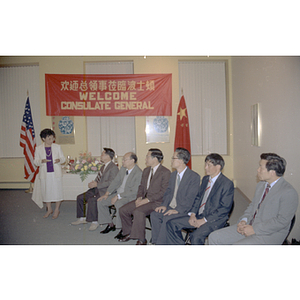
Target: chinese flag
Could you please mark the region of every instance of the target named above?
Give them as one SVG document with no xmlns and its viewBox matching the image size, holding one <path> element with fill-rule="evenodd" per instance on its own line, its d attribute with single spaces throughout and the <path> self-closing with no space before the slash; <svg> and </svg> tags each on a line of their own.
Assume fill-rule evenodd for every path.
<svg viewBox="0 0 300 300">
<path fill-rule="evenodd" d="M 182 147 L 186 149 L 191 153 L 190 138 L 190 137 L 188 115 L 184 96 L 182 96 L 178 107 L 177 114 L 176 130 L 175 137 L 174 150 L 178 147 Z M 191 158 L 188 164 L 187 164 L 190 169 L 192 168 L 191 165 Z"/>
</svg>

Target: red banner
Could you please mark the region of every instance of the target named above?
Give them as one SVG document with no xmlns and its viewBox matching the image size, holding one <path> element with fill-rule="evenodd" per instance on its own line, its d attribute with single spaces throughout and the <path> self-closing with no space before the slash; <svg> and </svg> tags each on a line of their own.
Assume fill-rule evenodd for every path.
<svg viewBox="0 0 300 300">
<path fill-rule="evenodd" d="M 46 114 L 49 116 L 172 116 L 172 74 L 121 74 L 101 75 L 95 74 L 91 75 L 81 74 L 45 74 L 46 94 Z"/>
</svg>

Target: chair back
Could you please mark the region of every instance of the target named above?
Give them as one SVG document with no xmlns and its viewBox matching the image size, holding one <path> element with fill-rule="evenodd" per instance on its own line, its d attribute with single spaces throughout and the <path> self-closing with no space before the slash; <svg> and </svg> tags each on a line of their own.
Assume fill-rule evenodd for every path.
<svg viewBox="0 0 300 300">
<path fill-rule="evenodd" d="M 296 217 L 296 216 L 295 214 L 291 221 L 290 227 L 287 235 L 283 243 L 281 244 L 285 245 L 283 244 L 288 244 L 288 243 L 287 239 L 294 226 Z"/>
<path fill-rule="evenodd" d="M 224 227 L 226 227 L 230 226 L 229 219 L 233 211 L 234 207 L 234 202 L 233 200 L 232 206 L 230 210 L 228 215 L 228 219 L 225 224 Z"/>
</svg>

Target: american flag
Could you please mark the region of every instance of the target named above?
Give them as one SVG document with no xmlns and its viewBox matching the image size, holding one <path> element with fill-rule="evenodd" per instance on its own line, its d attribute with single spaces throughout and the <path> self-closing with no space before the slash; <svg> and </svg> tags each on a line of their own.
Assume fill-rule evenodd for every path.
<svg viewBox="0 0 300 300">
<path fill-rule="evenodd" d="M 25 109 L 22 122 L 20 136 L 20 146 L 23 147 L 23 154 L 25 155 L 24 166 L 24 178 L 28 180 L 33 183 L 37 174 L 39 170 L 33 163 L 34 159 L 34 155 L 36 146 L 34 126 L 30 107 L 29 96 L 26 102 Z"/>
</svg>

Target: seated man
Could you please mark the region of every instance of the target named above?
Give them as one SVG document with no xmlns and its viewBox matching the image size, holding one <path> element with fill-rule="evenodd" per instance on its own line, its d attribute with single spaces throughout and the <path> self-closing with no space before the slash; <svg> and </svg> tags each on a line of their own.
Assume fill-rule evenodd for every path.
<svg viewBox="0 0 300 300">
<path fill-rule="evenodd" d="M 152 244 L 166 244 L 166 222 L 173 218 L 183 215 L 186 215 L 191 209 L 198 192 L 198 190 L 200 183 L 200 175 L 189 169 L 186 164 L 190 161 L 190 154 L 187 149 L 179 147 L 175 151 L 172 158 L 172 168 L 176 169 L 171 175 L 166 192 L 165 192 L 161 206 L 157 207 L 151 214 L 152 238 Z"/>
<path fill-rule="evenodd" d="M 80 218 L 76 221 L 70 224 L 75 225 L 84 224 L 88 222 L 92 222 L 92 223 L 89 229 L 90 231 L 96 230 L 99 225 L 98 220 L 97 199 L 104 195 L 109 185 L 116 176 L 119 170 L 113 161 L 115 154 L 114 150 L 108 148 L 104 148 L 100 159 L 103 165 L 97 175 L 96 179 L 88 184 L 89 190 L 77 196 L 77 218 Z M 86 204 L 88 202 L 87 215 L 85 210 Z"/>
<path fill-rule="evenodd" d="M 237 224 L 212 232 L 209 236 L 209 244 L 218 245 L 227 245 L 231 244 L 240 245 L 271 245 L 282 244 L 288 233 L 291 221 L 296 212 L 298 205 L 298 195 L 296 191 L 283 177 L 286 167 L 286 163 L 285 159 L 273 153 L 264 153 L 259 157 L 261 158 L 257 172 L 258 177 L 260 181 L 257 185 L 254 197 Z"/>
<path fill-rule="evenodd" d="M 138 188 L 140 184 L 142 174 L 142 170 L 136 165 L 137 159 L 136 153 L 129 152 L 124 155 L 121 168 L 117 175 L 111 183 L 108 188 L 105 194 L 99 198 L 97 203 L 98 211 L 98 220 L 99 224 L 108 224 L 106 228 L 99 233 L 105 234 L 111 231 L 113 231 L 117 228 L 121 228 L 121 222 L 119 212 L 120 207 L 132 200 L 136 199 Z M 116 209 L 116 225 L 114 225 L 112 218 L 109 212 L 109 206 L 115 205 Z"/>
<path fill-rule="evenodd" d="M 167 188 L 171 172 L 165 167 L 160 164 L 163 159 L 163 154 L 160 149 L 152 148 L 147 151 L 146 162 L 147 167 L 143 170 L 141 182 L 137 195 L 137 199 L 126 204 L 120 208 L 120 216 L 122 225 L 122 229 L 119 235 L 119 241 L 125 242 L 131 239 L 137 239 L 137 245 L 146 245 L 147 243 L 145 236 L 146 216 L 150 214 L 153 210 L 161 204 L 165 192 Z"/>
<path fill-rule="evenodd" d="M 211 153 L 205 159 L 205 167 L 206 175 L 203 179 L 193 206 L 190 212 L 185 216 L 178 217 L 167 222 L 167 244 L 174 244 L 183 245 L 184 242 L 181 231 L 184 228 L 188 228 L 197 229 L 190 234 L 190 240 L 192 245 L 203 245 L 207 236 L 213 231 L 223 227 L 228 219 L 230 210 L 233 204 L 234 190 L 233 182 L 221 173 L 225 163 L 223 159 L 219 154 Z"/>
</svg>

